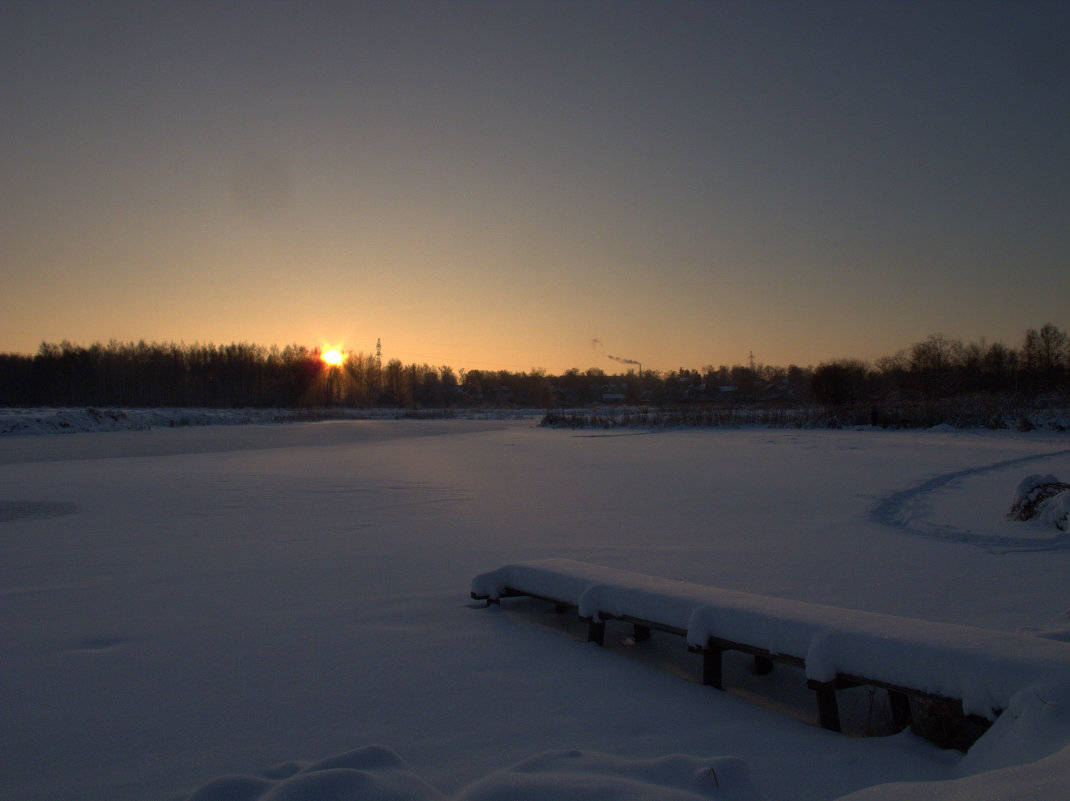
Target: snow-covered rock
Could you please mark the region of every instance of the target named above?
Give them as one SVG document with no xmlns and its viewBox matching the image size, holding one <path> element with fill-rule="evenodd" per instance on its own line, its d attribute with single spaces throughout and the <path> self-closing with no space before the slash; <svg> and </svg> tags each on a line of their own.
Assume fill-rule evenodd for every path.
<svg viewBox="0 0 1070 801">
<path fill-rule="evenodd" d="M 263 775 L 244 775 L 222 776 L 207 783 L 189 796 L 188 801 L 327 801 L 435 801 L 442 798 L 440 793 L 421 779 L 403 759 L 391 750 L 382 746 L 369 746 L 332 757 L 306 766 L 292 763 L 265 771 Z"/>
</svg>

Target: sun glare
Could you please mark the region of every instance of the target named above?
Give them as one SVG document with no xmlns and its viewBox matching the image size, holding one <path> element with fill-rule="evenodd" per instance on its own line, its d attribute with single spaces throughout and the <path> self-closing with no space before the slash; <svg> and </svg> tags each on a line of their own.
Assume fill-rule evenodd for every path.
<svg viewBox="0 0 1070 801">
<path fill-rule="evenodd" d="M 330 365 L 336 366 L 342 364 L 344 358 L 342 353 L 337 349 L 332 348 L 322 353 L 321 357 L 324 362 Z"/>
</svg>

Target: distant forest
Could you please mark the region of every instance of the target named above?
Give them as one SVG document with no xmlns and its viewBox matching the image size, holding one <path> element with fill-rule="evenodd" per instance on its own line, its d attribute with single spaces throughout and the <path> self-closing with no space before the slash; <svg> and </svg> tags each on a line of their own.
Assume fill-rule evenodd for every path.
<svg viewBox="0 0 1070 801">
<path fill-rule="evenodd" d="M 463 370 L 390 360 L 384 363 L 365 353 L 346 353 L 340 366 L 325 363 L 319 350 L 298 346 L 268 348 L 251 344 L 212 345 L 113 341 L 84 347 L 67 342 L 42 344 L 35 355 L 0 354 L 0 405 L 15 407 L 217 407 L 454 409 L 500 407 L 557 409 L 607 406 L 782 409 L 817 406 L 851 413 L 872 423 L 898 422 L 897 416 L 950 401 L 985 407 L 1052 403 L 1065 406 L 1070 394 L 1070 340 L 1065 332 L 1050 324 L 1026 332 L 1019 349 L 999 343 L 966 343 L 937 333 L 873 364 L 853 359 L 837 359 L 811 367 L 754 364 L 657 371 L 609 373 L 597 368 L 569 370 L 557 376 L 538 369 L 527 372 Z"/>
</svg>

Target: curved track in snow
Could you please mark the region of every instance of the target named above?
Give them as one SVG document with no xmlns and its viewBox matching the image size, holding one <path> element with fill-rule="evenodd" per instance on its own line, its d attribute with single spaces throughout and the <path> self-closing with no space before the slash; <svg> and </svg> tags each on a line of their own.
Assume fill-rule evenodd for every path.
<svg viewBox="0 0 1070 801">
<path fill-rule="evenodd" d="M 976 546 L 993 553 L 1052 551 L 1070 550 L 1070 532 L 1057 531 L 1048 537 L 1020 537 L 980 533 L 931 519 L 931 515 L 926 507 L 931 495 L 954 481 L 1032 462 L 1070 454 L 1070 448 L 1058 451 L 1009 459 L 978 467 L 945 473 L 931 478 L 916 486 L 889 494 L 879 500 L 871 512 L 871 517 L 880 523 L 921 537 Z"/>
</svg>

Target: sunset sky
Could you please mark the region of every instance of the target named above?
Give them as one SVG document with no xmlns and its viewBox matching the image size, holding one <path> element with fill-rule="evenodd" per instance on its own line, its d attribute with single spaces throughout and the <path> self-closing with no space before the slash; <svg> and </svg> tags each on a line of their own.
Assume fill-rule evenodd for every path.
<svg viewBox="0 0 1070 801">
<path fill-rule="evenodd" d="M 381 337 L 384 357 L 471 369 L 618 369 L 611 354 L 660 370 L 736 363 L 813 364 L 835 357 L 879 358 L 936 333 L 1020 345 L 1025 329 L 1051 323 L 1070 329 L 1070 2 L 365 2 L 0 2 L 0 352 L 33 353 L 41 342 L 134 340 L 327 346 L 372 353 Z"/>
</svg>

